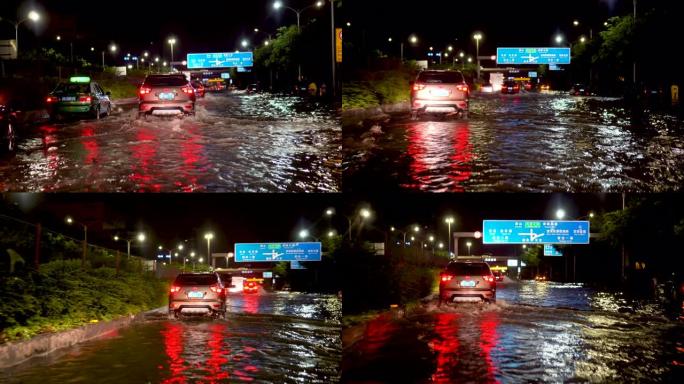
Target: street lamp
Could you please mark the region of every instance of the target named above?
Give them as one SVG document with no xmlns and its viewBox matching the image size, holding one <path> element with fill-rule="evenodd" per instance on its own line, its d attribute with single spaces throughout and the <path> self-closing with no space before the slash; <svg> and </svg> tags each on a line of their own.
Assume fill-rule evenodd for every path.
<svg viewBox="0 0 684 384">
<path fill-rule="evenodd" d="M 470 251 L 472 244 L 471 240 L 470 242 L 469 240 L 467 243 L 466 241 L 466 245 L 468 250 L 468 256 L 472 255 L 470 253 Z"/>
<path fill-rule="evenodd" d="M 243 39 L 241 42 L 241 46 L 244 48 L 248 47 L 249 43 L 246 39 Z"/>
<path fill-rule="evenodd" d="M 168 41 L 169 46 L 170 44 L 171 52 L 171 61 L 173 64 L 174 58 L 174 45 L 176 44 L 177 40 L 174 38 L 169 38 Z"/>
<path fill-rule="evenodd" d="M 127 243 L 127 257 L 130 258 L 131 254 L 131 243 L 134 239 L 124 239 Z M 145 241 L 146 237 L 144 233 L 139 233 L 136 237 L 137 240 L 141 243 Z M 120 237 L 116 235 L 112 238 L 117 242 L 122 239 Z"/>
<path fill-rule="evenodd" d="M 574 26 L 579 26 L 579 22 L 578 20 L 574 20 L 573 23 Z"/>
<path fill-rule="evenodd" d="M 450 217 L 445 218 L 445 223 L 447 223 L 448 227 L 448 250 L 450 257 L 451 255 L 451 224 L 453 224 L 455 220 L 454 219 L 452 216 L 448 216 Z"/>
<path fill-rule="evenodd" d="M 14 22 L 6 19 L 0 18 L 0 20 L 3 20 L 15 26 L 15 50 L 18 58 L 19 51 L 19 47 L 18 30 L 20 25 L 25 22 L 31 20 L 29 21 L 37 22 L 41 17 L 39 13 L 34 10 L 32 10 L 28 13 L 26 18 Z"/>
<path fill-rule="evenodd" d="M 369 218 L 371 215 L 371 213 L 369 209 L 363 208 L 360 212 L 361 217 L 365 219 Z"/>
<path fill-rule="evenodd" d="M 475 38 L 476 44 L 476 53 L 477 73 L 477 77 L 478 83 L 480 80 L 480 71 L 479 50 L 479 43 L 482 38 L 482 34 L 478 32 L 473 35 L 474 40 Z"/>
<path fill-rule="evenodd" d="M 81 225 L 83 229 L 84 233 L 83 243 L 82 260 L 82 265 L 86 265 L 85 264 L 87 257 L 87 225 L 84 224 L 79 222 L 74 221 L 72 217 L 68 216 L 67 215 L 66 219 L 66 223 L 70 225 L 74 223 Z"/>
<path fill-rule="evenodd" d="M 300 230 L 298 236 L 302 239 L 306 239 L 309 235 L 309 231 L 305 229 L 301 229 L 303 230 Z"/>
<path fill-rule="evenodd" d="M 556 211 L 555 215 L 558 220 L 562 220 L 565 218 L 566 214 L 565 210 L 561 208 Z"/>
<path fill-rule="evenodd" d="M 205 234 L 204 237 L 207 241 L 207 258 L 208 260 L 211 259 L 210 247 L 211 241 L 214 237 L 214 234 L 210 232 L 209 232 Z"/>
<path fill-rule="evenodd" d="M 296 13 L 297 19 L 297 28 L 298 34 L 301 30 L 300 25 L 300 17 L 302 12 L 312 7 L 321 8 L 325 2 L 321 1 L 317 1 L 315 4 L 299 9 L 295 9 L 291 7 L 287 6 L 281 1 L 275 1 L 273 5 L 273 9 L 279 10 L 280 8 L 284 8 L 292 11 Z M 301 64 L 298 64 L 298 81 L 301 81 L 302 77 L 301 68 Z M 333 43 L 333 69 L 335 65 L 335 59 L 334 61 L 335 53 L 335 47 Z M 335 35 L 334 28 L 334 17 L 331 17 L 333 28 L 333 40 Z M 332 4 L 335 0 L 331 0 L 331 10 L 334 9 Z M 334 68 L 333 70 L 333 81 L 334 79 Z M 335 88 L 335 84 L 333 84 L 333 91 Z"/>
<path fill-rule="evenodd" d="M 564 39 L 562 35 L 559 34 L 555 36 L 555 41 L 557 44 L 561 44 L 562 43 Z"/>
</svg>

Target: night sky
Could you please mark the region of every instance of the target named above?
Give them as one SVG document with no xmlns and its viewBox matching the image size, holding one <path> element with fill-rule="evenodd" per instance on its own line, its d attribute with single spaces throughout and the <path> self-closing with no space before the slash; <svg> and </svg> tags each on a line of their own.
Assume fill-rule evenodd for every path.
<svg viewBox="0 0 684 384">
<path fill-rule="evenodd" d="M 145 256 L 154 256 L 158 244 L 176 246 L 181 240 L 188 240 L 187 244 L 201 251 L 207 248 L 203 236 L 206 231 L 212 230 L 216 237 L 211 249 L 227 252 L 234 242 L 296 241 L 298 230 L 308 227 L 314 236 L 322 237 L 332 225 L 340 233 L 346 232 L 347 222 L 346 216 L 355 216 L 361 207 L 369 207 L 373 212 L 373 217 L 364 227 L 363 238 L 381 242 L 387 229 L 391 226 L 402 228 L 415 224 L 429 227 L 430 231 L 446 242 L 446 227 L 442 220 L 448 213 L 457 219 L 452 231 L 472 231 L 480 229 L 482 219 L 553 219 L 557 208 L 565 209 L 568 220 L 585 216 L 591 211 L 600 212 L 620 209 L 622 197 L 618 194 L 492 194 L 482 193 L 457 195 L 451 194 L 385 194 L 369 197 L 359 197 L 337 194 L 156 194 L 11 194 L 5 195 L 5 201 L 13 204 L 28 221 L 42 221 L 46 227 L 80 238 L 82 231 L 64 224 L 64 216 L 70 215 L 90 226 L 89 235 L 93 242 L 112 247 L 111 238 L 116 233 L 123 234 L 128 230 L 145 232 L 150 239 Z M 338 213 L 332 221 L 324 217 L 324 211 L 331 206 Z"/>
<path fill-rule="evenodd" d="M 38 41 L 55 45 L 55 35 L 61 35 L 63 45 L 73 38 L 77 52 L 89 52 L 90 46 L 95 46 L 97 51 L 111 43 L 116 43 L 124 52 L 139 53 L 145 50 L 169 57 L 169 45 L 165 43 L 170 35 L 177 37 L 178 42 L 174 48 L 174 57 L 180 57 L 189 51 L 197 52 L 208 51 L 231 51 L 239 48 L 243 38 L 259 44 L 266 39 L 266 34 L 255 34 L 252 30 L 256 27 L 273 35 L 278 27 L 296 24 L 295 12 L 287 10 L 273 10 L 273 0 L 223 1 L 182 2 L 150 0 L 121 0 L 99 3 L 102 7 L 98 10 L 98 2 L 75 0 L 1 0 L 0 5 L 0 16 L 14 20 L 19 15 L 24 15 L 34 6 L 44 17 L 38 25 L 22 25 L 20 33 L 25 44 L 35 45 Z M 323 22 L 329 22 L 329 7 L 319 10 L 314 8 L 303 11 L 301 23 L 305 24 L 318 16 Z M 13 38 L 14 30 L 8 23 L 0 23 L 0 38 Z M 293 8 L 301 8 L 310 5 L 312 1 L 291 0 L 283 2 Z"/>
<path fill-rule="evenodd" d="M 485 36 L 480 43 L 480 55 L 493 55 L 497 46 L 550 46 L 555 35 L 560 32 L 568 38 L 576 38 L 582 34 L 588 36 L 590 27 L 596 34 L 602 27 L 602 23 L 611 16 L 632 14 L 632 0 L 590 0 L 562 1 L 536 0 L 490 1 L 425 0 L 410 2 L 379 0 L 367 1 L 349 0 L 344 3 L 344 22 L 352 23 L 347 33 L 373 47 L 398 52 L 400 40 L 407 42 L 410 35 L 415 34 L 419 40 L 419 46 L 414 48 L 405 43 L 405 50 L 425 50 L 432 45 L 437 49 L 442 49 L 451 43 L 455 49 L 474 54 L 475 42 L 472 38 L 473 32 L 480 31 Z M 643 5 L 636 8 L 641 11 L 665 0 L 642 1 Z M 577 28 L 572 25 L 575 18 L 581 23 Z M 387 42 L 388 37 L 394 38 L 392 43 Z"/>
</svg>

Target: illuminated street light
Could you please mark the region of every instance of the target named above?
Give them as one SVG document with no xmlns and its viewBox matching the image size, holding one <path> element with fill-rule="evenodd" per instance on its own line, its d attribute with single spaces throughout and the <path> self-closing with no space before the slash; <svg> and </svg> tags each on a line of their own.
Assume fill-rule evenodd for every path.
<svg viewBox="0 0 684 384">
<path fill-rule="evenodd" d="M 34 10 L 32 10 L 27 14 L 27 18 L 14 22 L 6 19 L 0 18 L 0 20 L 3 20 L 15 26 L 15 50 L 18 57 L 19 51 L 19 38 L 18 34 L 19 26 L 23 23 L 30 20 L 30 21 L 37 22 L 40 18 L 40 14 Z"/>
<path fill-rule="evenodd" d="M 114 53 L 117 51 L 118 47 L 114 44 L 110 45 L 110 50 L 113 54 Z"/>
<path fill-rule="evenodd" d="M 329 217 L 334 215 L 335 211 L 333 208 L 328 208 L 327 210 L 326 208 L 325 215 L 328 216 L 329 216 Z"/>
<path fill-rule="evenodd" d="M 389 37 L 388 40 L 388 42 L 392 42 L 393 41 L 392 37 Z"/>
<path fill-rule="evenodd" d="M 462 51 L 459 53 L 459 57 L 462 58 L 465 56 L 464 52 Z"/>
<path fill-rule="evenodd" d="M 298 236 L 302 239 L 306 239 L 309 235 L 309 231 L 305 229 L 301 229 L 303 230 L 300 230 Z"/>
<path fill-rule="evenodd" d="M 95 50 L 95 47 L 91 47 L 90 50 L 92 52 L 96 51 Z"/>
<path fill-rule="evenodd" d="M 204 260 L 201 256 L 198 261 L 200 262 L 198 263 L 202 263 Z"/>
<path fill-rule="evenodd" d="M 452 237 L 451 228 L 451 224 L 453 224 L 455 220 L 452 216 L 449 216 L 444 219 L 445 223 L 447 223 L 448 227 L 448 251 L 450 255 L 451 253 L 451 235 Z"/>
<path fill-rule="evenodd" d="M 589 215 L 590 218 L 594 218 L 595 214 L 592 212 L 590 212 Z"/>
<path fill-rule="evenodd" d="M 61 41 L 61 36 L 59 35 L 57 35 L 56 38 L 57 41 Z"/>
<path fill-rule="evenodd" d="M 573 23 L 574 26 L 579 26 L 579 22 L 578 20 L 574 20 Z"/>
<path fill-rule="evenodd" d="M 209 232 L 205 234 L 204 237 L 207 241 L 207 260 L 210 260 L 211 258 L 211 251 L 210 244 L 211 246 L 211 241 L 214 237 L 214 234 L 211 232 Z"/>
<path fill-rule="evenodd" d="M 453 50 L 453 45 L 452 47 L 451 45 L 447 47 L 447 50 L 450 52 L 454 51 Z"/>
<path fill-rule="evenodd" d="M 413 35 L 412 34 L 409 38 L 410 43 L 415 44 L 419 41 L 418 40 L 417 36 Z"/>
<path fill-rule="evenodd" d="M 558 34 L 557 36 L 556 34 L 555 41 L 557 44 L 561 44 L 562 43 L 564 39 L 562 35 Z"/>
<path fill-rule="evenodd" d="M 335 235 L 334 230 L 333 232 L 332 230 L 328 232 L 328 237 L 330 238 L 334 237 L 334 233 Z"/>
<path fill-rule="evenodd" d="M 191 259 L 192 258 L 194 258 L 196 254 L 193 250 L 192 252 L 190 252 Z"/>
<path fill-rule="evenodd" d="M 249 43 L 247 40 L 242 40 L 241 45 L 244 48 L 248 47 Z"/>
<path fill-rule="evenodd" d="M 472 244 L 472 242 L 468 241 L 467 243 L 466 241 L 466 245 L 468 250 L 468 256 L 470 256 L 470 251 Z"/>
<path fill-rule="evenodd" d="M 170 46 L 171 50 L 171 61 L 173 64 L 174 58 L 174 45 L 176 44 L 177 40 L 174 38 L 169 38 L 168 41 L 167 41 Z"/>
<path fill-rule="evenodd" d="M 482 38 L 482 34 L 478 32 L 473 35 L 474 40 L 475 38 L 476 44 L 476 51 L 477 71 L 477 77 L 478 83 L 480 80 L 480 70 L 479 47 L 479 43 Z"/>
<path fill-rule="evenodd" d="M 580 38 L 580 42 L 583 43 L 585 43 L 586 39 L 584 36 L 581 36 Z"/>
<path fill-rule="evenodd" d="M 178 246 L 178 250 L 182 251 L 184 247 L 183 244 L 179 244 Z"/>
<path fill-rule="evenodd" d="M 371 215 L 371 211 L 368 209 L 364 208 L 360 210 L 360 214 L 362 218 L 366 219 L 370 217 Z"/>
<path fill-rule="evenodd" d="M 163 249 L 162 245 L 159 245 L 158 248 L 158 250 L 162 250 Z"/>
<path fill-rule="evenodd" d="M 482 237 L 482 233 L 480 231 L 476 231 L 475 233 L 474 231 L 474 238 L 476 239 L 480 239 Z"/>
<path fill-rule="evenodd" d="M 566 215 L 566 214 L 565 210 L 561 208 L 562 209 L 558 209 L 555 214 L 557 219 L 560 220 L 564 219 Z"/>
<path fill-rule="evenodd" d="M 428 239 L 430 242 L 434 242 L 435 239 L 434 236 L 430 235 Z"/>
<path fill-rule="evenodd" d="M 391 228 L 390 226 L 390 231 L 393 232 L 395 231 L 395 227 L 393 225 Z"/>
<path fill-rule="evenodd" d="M 441 241 L 439 244 L 438 242 L 438 248 L 441 249 L 442 249 L 444 245 Z"/>
<path fill-rule="evenodd" d="M 470 63 L 472 62 L 472 57 L 468 57 L 467 61 Z"/>
<path fill-rule="evenodd" d="M 351 27 L 351 22 L 347 22 L 346 25 L 347 27 Z"/>
</svg>

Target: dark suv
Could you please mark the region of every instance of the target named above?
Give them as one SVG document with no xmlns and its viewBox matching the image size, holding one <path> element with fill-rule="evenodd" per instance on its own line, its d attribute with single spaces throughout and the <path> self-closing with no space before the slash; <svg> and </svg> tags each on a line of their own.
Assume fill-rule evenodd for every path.
<svg viewBox="0 0 684 384">
<path fill-rule="evenodd" d="M 496 284 L 495 279 L 487 263 L 478 262 L 451 261 L 440 275 L 439 297 L 440 303 L 445 302 L 480 301 L 496 302 Z"/>
<path fill-rule="evenodd" d="M 194 115 L 195 111 L 196 92 L 194 88 L 184 75 L 148 75 L 139 89 L 139 117 L 145 117 L 150 114 L 155 115 Z"/>
<path fill-rule="evenodd" d="M 198 274 L 181 274 L 176 277 L 170 289 L 168 310 L 170 318 L 176 318 L 183 314 L 207 314 L 215 317 L 219 317 L 226 314 L 226 289 L 220 277 L 217 273 L 206 273 Z"/>
</svg>

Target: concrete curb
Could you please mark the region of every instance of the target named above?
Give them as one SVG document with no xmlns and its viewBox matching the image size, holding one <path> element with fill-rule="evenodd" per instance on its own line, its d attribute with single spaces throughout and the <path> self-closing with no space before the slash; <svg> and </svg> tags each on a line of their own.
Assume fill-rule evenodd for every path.
<svg viewBox="0 0 684 384">
<path fill-rule="evenodd" d="M 0 369 L 6 368 L 20 364 L 34 357 L 40 356 L 44 356 L 57 350 L 75 345 L 90 340 L 97 338 L 135 323 L 143 321 L 149 315 L 157 314 L 161 311 L 165 312 L 167 307 L 161 307 L 134 315 L 124 316 L 114 320 L 89 324 L 73 329 L 61 332 L 39 335 L 29 340 L 4 344 L 0 346 Z"/>
</svg>

